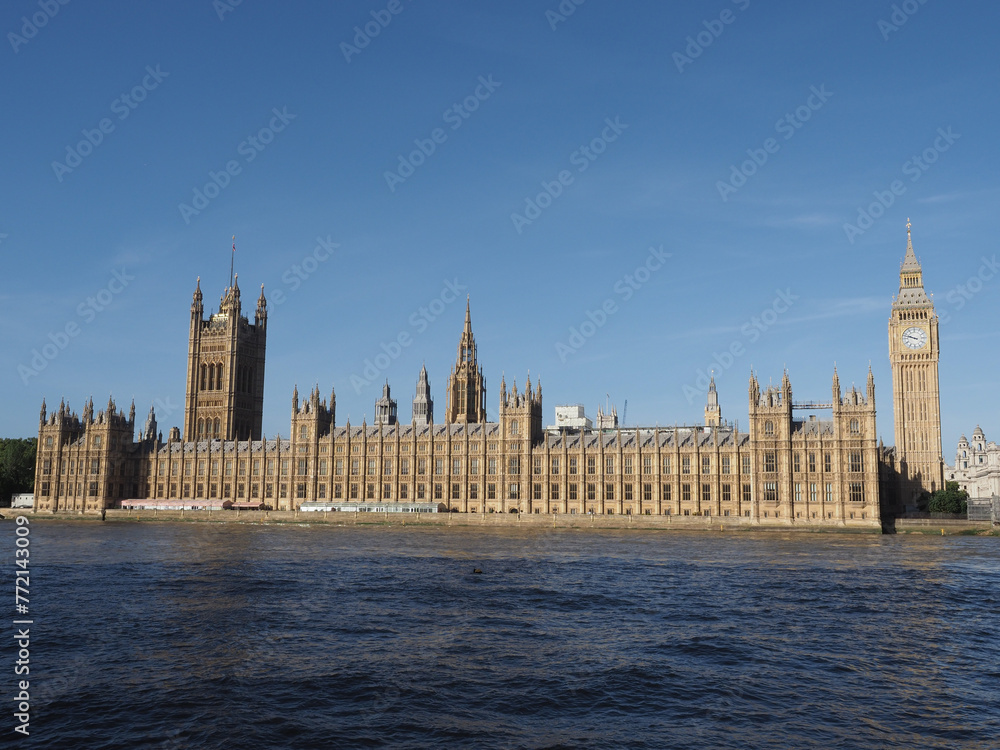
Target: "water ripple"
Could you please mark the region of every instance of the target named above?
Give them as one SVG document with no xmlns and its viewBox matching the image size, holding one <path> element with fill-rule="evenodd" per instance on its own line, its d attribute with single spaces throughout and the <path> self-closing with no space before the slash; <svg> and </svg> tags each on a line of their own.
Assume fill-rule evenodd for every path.
<svg viewBox="0 0 1000 750">
<path fill-rule="evenodd" d="M 1000 727 L 997 621 L 1000 544 L 997 539 L 864 537 L 769 534 L 712 535 L 520 530 L 242 526 L 203 524 L 47 524 L 33 527 L 32 736 L 33 748 L 129 748 L 531 748 L 996 748 Z"/>
</svg>

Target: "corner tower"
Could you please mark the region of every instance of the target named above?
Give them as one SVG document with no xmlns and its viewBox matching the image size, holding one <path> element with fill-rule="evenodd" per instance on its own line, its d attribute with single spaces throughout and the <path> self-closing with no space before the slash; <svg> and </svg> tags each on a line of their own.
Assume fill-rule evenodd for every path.
<svg viewBox="0 0 1000 750">
<path fill-rule="evenodd" d="M 266 302 L 262 284 L 253 325 L 242 313 L 237 276 L 221 298 L 218 312 L 205 319 L 199 278 L 191 305 L 187 380 L 185 402 L 184 440 L 189 441 L 213 439 L 230 440 L 261 439 L 267 316 Z"/>
<path fill-rule="evenodd" d="M 477 350 L 472 331 L 469 303 L 467 298 L 467 304 L 464 329 L 459 343 L 457 361 L 450 374 L 447 392 L 446 423 L 451 424 L 481 423 L 486 421 L 486 394 L 485 383 L 481 369 L 477 363 Z"/>
<path fill-rule="evenodd" d="M 913 252 L 910 223 L 908 219 L 906 254 L 900 270 L 899 292 L 893 301 L 888 329 L 889 337 L 889 356 L 892 370 L 895 443 L 904 504 L 909 504 L 924 491 L 933 492 L 943 487 L 943 470 L 938 369 L 939 355 L 938 319 L 933 303 L 924 290 L 921 266 Z"/>
</svg>

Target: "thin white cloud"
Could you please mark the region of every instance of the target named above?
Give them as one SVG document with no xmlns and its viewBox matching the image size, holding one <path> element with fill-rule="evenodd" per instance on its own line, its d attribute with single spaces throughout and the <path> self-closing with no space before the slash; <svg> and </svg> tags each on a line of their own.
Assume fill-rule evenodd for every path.
<svg viewBox="0 0 1000 750">
<path fill-rule="evenodd" d="M 885 297 L 862 297 L 860 298 L 847 298 L 820 300 L 816 300 L 815 304 L 816 312 L 787 320 L 786 324 L 794 324 L 823 319 L 839 318 L 860 315 L 866 315 L 871 313 L 885 310 L 887 306 Z"/>
<path fill-rule="evenodd" d="M 917 202 L 922 204 L 939 203 L 951 202 L 966 198 L 969 194 L 960 192 L 955 193 L 934 195 L 918 199 Z"/>
<path fill-rule="evenodd" d="M 840 224 L 841 219 L 834 215 L 815 213 L 810 214 L 805 214 L 786 218 L 772 219 L 762 222 L 766 226 L 779 228 L 786 227 L 820 227 Z"/>
</svg>

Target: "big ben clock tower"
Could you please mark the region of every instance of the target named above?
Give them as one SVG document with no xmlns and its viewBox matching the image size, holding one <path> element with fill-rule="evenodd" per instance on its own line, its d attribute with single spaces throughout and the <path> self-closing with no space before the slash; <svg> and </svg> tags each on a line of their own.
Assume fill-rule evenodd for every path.
<svg viewBox="0 0 1000 750">
<path fill-rule="evenodd" d="M 900 271 L 900 286 L 898 295 L 893 301 L 889 326 L 889 351 L 893 384 L 895 446 L 901 482 L 902 504 L 910 506 L 923 490 L 930 493 L 943 488 L 943 470 L 938 369 L 939 355 L 938 319 L 933 303 L 924 290 L 921 267 L 913 251 L 909 219 L 907 225 L 907 249 Z"/>
</svg>

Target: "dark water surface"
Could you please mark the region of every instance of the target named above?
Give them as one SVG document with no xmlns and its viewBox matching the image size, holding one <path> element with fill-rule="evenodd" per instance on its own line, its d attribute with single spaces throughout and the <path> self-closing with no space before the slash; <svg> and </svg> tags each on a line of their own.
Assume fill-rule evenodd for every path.
<svg viewBox="0 0 1000 750">
<path fill-rule="evenodd" d="M 356 528 L 201 524 L 49 523 L 31 524 L 32 714 L 30 739 L 17 742 L 7 703 L 1 745 L 43 748 L 586 748 L 1000 748 L 1000 538 L 753 534 L 388 527 Z M 13 685 L 9 642 L 3 646 L 3 697 Z M 4 559 L 13 560 L 14 524 L 2 525 Z"/>
</svg>

